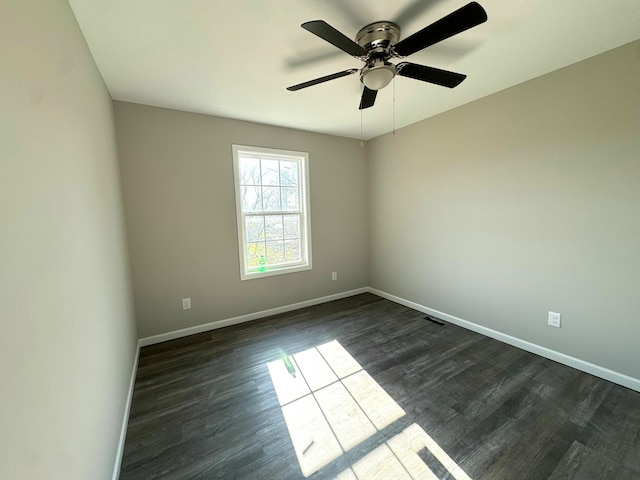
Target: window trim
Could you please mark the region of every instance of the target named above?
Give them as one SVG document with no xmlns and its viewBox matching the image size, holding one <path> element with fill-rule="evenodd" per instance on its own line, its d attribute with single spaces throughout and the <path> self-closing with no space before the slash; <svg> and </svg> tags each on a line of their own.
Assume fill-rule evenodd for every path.
<svg viewBox="0 0 640 480">
<path fill-rule="evenodd" d="M 241 281 L 303 271 L 312 270 L 312 255 L 309 184 L 309 169 L 308 162 L 309 156 L 307 152 L 251 146 L 232 144 L 236 214 L 236 221 L 237 225 L 240 275 Z M 299 167 L 299 194 L 301 222 L 300 227 L 301 255 L 303 259 L 301 264 L 278 267 L 274 266 L 265 271 L 249 270 L 247 266 L 247 258 L 246 254 L 247 244 L 245 221 L 246 214 L 242 212 L 242 204 L 239 165 L 239 158 L 241 153 L 259 156 L 263 158 L 273 157 L 279 159 L 287 158 L 298 161 Z M 277 214 L 282 212 L 272 212 Z"/>
</svg>

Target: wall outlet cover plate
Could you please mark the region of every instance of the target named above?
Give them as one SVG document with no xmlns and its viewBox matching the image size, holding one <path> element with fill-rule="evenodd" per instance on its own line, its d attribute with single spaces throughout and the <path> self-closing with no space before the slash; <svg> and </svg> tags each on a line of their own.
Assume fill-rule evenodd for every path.
<svg viewBox="0 0 640 480">
<path fill-rule="evenodd" d="M 559 313 L 549 311 L 548 314 L 548 325 L 559 328 L 561 327 L 561 314 Z"/>
</svg>

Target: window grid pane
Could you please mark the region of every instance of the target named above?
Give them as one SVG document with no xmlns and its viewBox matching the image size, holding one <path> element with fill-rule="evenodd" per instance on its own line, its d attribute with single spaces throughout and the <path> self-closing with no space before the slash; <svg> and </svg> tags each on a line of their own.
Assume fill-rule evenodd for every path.
<svg viewBox="0 0 640 480">
<path fill-rule="evenodd" d="M 285 187 L 281 189 L 281 193 L 282 201 L 281 199 L 282 210 L 293 211 L 299 211 L 299 193 L 298 188 L 292 187 Z"/>
<path fill-rule="evenodd" d="M 245 229 L 247 240 L 247 242 L 254 242 L 263 241 L 265 237 L 265 226 L 264 222 L 265 220 L 263 216 L 255 215 L 245 216 Z"/>
<path fill-rule="evenodd" d="M 283 233 L 285 239 L 291 239 L 300 238 L 300 234 L 301 228 L 300 229 L 301 221 L 301 214 L 293 214 L 291 215 L 283 215 Z"/>
<path fill-rule="evenodd" d="M 284 242 L 280 240 L 278 241 L 266 241 L 266 261 L 267 266 L 274 265 L 279 265 L 284 263 Z"/>
<path fill-rule="evenodd" d="M 298 166 L 297 162 L 291 161 L 280 161 L 280 169 L 281 185 L 286 186 L 298 186 L 299 182 L 298 170 Z"/>
<path fill-rule="evenodd" d="M 262 189 L 263 211 L 268 211 L 273 212 L 278 211 L 282 211 L 281 205 L 281 189 L 279 186 L 275 187 L 267 187 L 263 186 Z"/>
<path fill-rule="evenodd" d="M 265 236 L 266 240 L 280 240 L 284 238 L 283 215 L 270 215 L 264 217 L 265 221 Z"/>
<path fill-rule="evenodd" d="M 300 239 L 296 239 L 294 240 L 288 240 L 284 242 L 284 256 L 285 262 L 291 263 L 292 262 L 301 262 L 301 250 Z"/>
<path fill-rule="evenodd" d="M 243 212 L 262 211 L 262 199 L 261 188 L 258 186 L 241 186 L 242 206 Z"/>
<path fill-rule="evenodd" d="M 255 186 L 260 185 L 261 172 L 259 159 L 255 158 L 248 157 L 246 158 L 240 158 L 240 185 L 244 185 Z"/>
<path fill-rule="evenodd" d="M 280 185 L 279 160 L 261 159 L 260 160 L 262 177 L 261 175 L 262 185 L 271 185 L 276 186 Z"/>
<path fill-rule="evenodd" d="M 253 242 L 251 243 L 247 243 L 247 266 L 250 268 L 259 268 L 261 265 L 260 259 L 265 257 L 265 246 L 264 242 Z"/>
</svg>

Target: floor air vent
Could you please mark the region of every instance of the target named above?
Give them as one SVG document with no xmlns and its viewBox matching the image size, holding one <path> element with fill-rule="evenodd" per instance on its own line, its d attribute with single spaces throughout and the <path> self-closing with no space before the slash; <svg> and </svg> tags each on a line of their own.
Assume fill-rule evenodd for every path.
<svg viewBox="0 0 640 480">
<path fill-rule="evenodd" d="M 433 317 L 429 315 L 425 316 L 424 318 L 427 320 L 440 326 L 442 326 L 447 325 L 443 321 L 435 317 Z"/>
</svg>

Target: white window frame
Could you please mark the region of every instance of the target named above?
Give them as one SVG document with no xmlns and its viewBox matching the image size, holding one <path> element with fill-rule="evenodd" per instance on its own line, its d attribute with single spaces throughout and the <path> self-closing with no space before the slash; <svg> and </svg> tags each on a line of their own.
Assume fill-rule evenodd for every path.
<svg viewBox="0 0 640 480">
<path fill-rule="evenodd" d="M 307 152 L 294 151 L 232 144 L 238 238 L 240 274 L 241 281 L 308 270 L 312 269 L 311 238 L 308 161 L 309 156 Z M 300 224 L 301 262 L 293 264 L 267 266 L 266 270 L 260 271 L 260 268 L 252 268 L 248 267 L 247 250 L 247 237 L 245 225 L 245 215 L 256 215 L 256 212 L 246 214 L 243 212 L 240 180 L 239 159 L 242 154 L 267 159 L 277 159 L 297 162 L 299 177 L 299 208 Z M 292 211 L 272 211 L 264 212 L 264 215 L 292 214 Z"/>
</svg>

